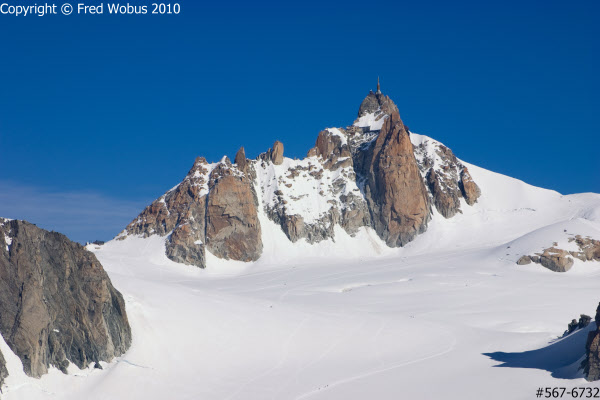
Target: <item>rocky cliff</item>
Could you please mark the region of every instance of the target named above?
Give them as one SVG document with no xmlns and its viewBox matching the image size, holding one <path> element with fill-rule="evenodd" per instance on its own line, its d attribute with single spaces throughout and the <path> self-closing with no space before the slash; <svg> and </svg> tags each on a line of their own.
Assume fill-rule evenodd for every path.
<svg viewBox="0 0 600 400">
<path fill-rule="evenodd" d="M 588 334 L 586 346 L 586 357 L 583 362 L 582 365 L 585 377 L 589 381 L 595 381 L 600 380 L 600 303 L 597 308 L 595 317 L 596 329 Z"/>
<path fill-rule="evenodd" d="M 177 262 L 204 268 L 206 247 L 215 255 L 222 258 L 246 261 L 257 260 L 262 251 L 262 242 L 260 224 L 258 220 L 258 203 L 253 183 L 254 179 L 253 167 L 246 159 L 242 148 L 236 157 L 237 164 L 232 164 L 226 156 L 217 163 L 209 163 L 203 158 L 199 156 L 183 181 L 151 204 L 133 221 L 128 225 L 117 239 L 123 239 L 128 235 L 140 235 L 146 237 L 155 234 L 167 236 L 166 253 L 169 258 Z"/>
<path fill-rule="evenodd" d="M 474 205 L 481 193 L 467 169 L 446 146 L 423 136 L 412 134 L 402 121 L 397 107 L 388 96 L 371 92 L 360 105 L 357 118 L 352 125 L 345 128 L 327 128 L 318 134 L 315 145 L 301 161 L 284 157 L 284 145 L 278 141 L 254 160 L 247 159 L 243 147 L 237 152 L 234 165 L 226 157 L 216 164 L 199 157 L 182 182 L 148 206 L 117 238 L 123 239 L 131 235 L 149 236 L 156 234 L 166 237 L 166 255 L 174 261 L 204 267 L 206 250 L 221 258 L 252 262 L 260 257 L 262 250 L 261 228 L 258 216 L 261 212 L 277 224 L 291 241 L 305 240 L 312 243 L 335 238 L 336 226 L 353 235 L 362 227 L 371 227 L 390 247 L 403 246 L 425 231 L 435 208 L 444 218 L 450 218 L 461 211 L 461 207 Z"/>
<path fill-rule="evenodd" d="M 54 366 L 65 372 L 70 361 L 81 368 L 86 367 L 92 362 L 107 361 L 124 353 L 131 345 L 131 333 L 122 296 L 112 285 L 110 279 L 95 256 L 80 245 L 71 241 L 62 234 L 46 231 L 24 221 L 0 219 L 0 332 L 11 349 L 22 360 L 24 371 L 30 376 L 39 377 L 47 372 L 49 366 Z M 3 367 L 4 358 L 0 356 L 0 383 L 7 372 Z"/>
<path fill-rule="evenodd" d="M 390 114 L 386 117 L 379 133 L 370 146 L 366 146 L 359 167 L 360 174 L 365 183 L 364 192 L 371 215 L 372 226 L 382 239 L 390 246 L 395 247 L 404 245 L 413 239 L 416 235 L 425 231 L 430 217 L 430 209 L 429 198 L 416 160 L 412 143 L 410 139 L 408 130 L 404 125 L 395 106 Z M 374 107 L 373 103 L 377 101 L 380 109 L 390 108 L 391 101 L 387 96 L 370 93 L 367 99 L 375 98 L 368 102 L 370 109 Z"/>
</svg>

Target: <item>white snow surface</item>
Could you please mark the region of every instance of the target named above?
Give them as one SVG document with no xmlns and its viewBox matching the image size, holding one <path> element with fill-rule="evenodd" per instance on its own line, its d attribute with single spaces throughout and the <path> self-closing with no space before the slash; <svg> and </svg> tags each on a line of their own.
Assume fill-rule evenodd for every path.
<svg viewBox="0 0 600 400">
<path fill-rule="evenodd" d="M 569 321 L 583 313 L 593 316 L 599 299 L 600 263 L 576 261 L 569 273 L 554 273 L 537 264 L 517 266 L 515 260 L 558 242 L 567 246 L 569 234 L 581 234 L 600 239 L 600 194 L 563 195 L 464 163 L 483 192 L 475 206 L 462 205 L 463 213 L 446 220 L 435 211 L 427 231 L 402 249 L 389 249 L 371 229 L 365 228 L 352 238 L 337 226 L 335 239 L 310 245 L 303 241 L 292 244 L 277 225 L 260 212 L 264 252 L 259 262 L 247 263 L 221 260 L 208 253 L 206 270 L 174 263 L 164 256 L 164 238 L 155 235 L 145 239 L 134 237 L 88 248 L 95 253 L 124 297 L 133 333 L 133 345 L 125 355 L 103 365 L 104 370 L 71 367 L 67 376 L 54 369 L 40 379 L 25 377 L 20 362 L 2 340 L 0 346 L 11 372 L 3 389 L 3 399 L 242 399 L 246 400 L 283 399 L 533 399 L 538 387 L 572 387 L 595 386 L 585 381 L 577 369 L 583 355 L 587 333 L 595 325 L 559 340 Z M 285 159 L 284 164 L 257 170 L 267 199 L 276 188 L 284 190 L 278 179 L 295 160 Z M 322 202 L 308 198 L 297 206 L 300 213 L 313 208 L 316 216 L 322 211 Z M 297 188 L 294 196 L 317 189 L 318 181 L 308 188 Z"/>
<path fill-rule="evenodd" d="M 373 113 L 368 113 L 360 117 L 354 122 L 354 126 L 361 127 L 369 127 L 369 131 L 377 131 L 381 129 L 385 121 L 388 117 L 388 115 L 383 113 L 380 109 Z"/>
<path fill-rule="evenodd" d="M 284 207 L 286 215 L 301 215 L 306 224 L 312 224 L 322 217 L 335 205 L 341 210 L 347 205 L 339 197 L 351 193 L 360 196 L 360 190 L 356 184 L 354 171 L 351 167 L 339 168 L 333 171 L 324 169 L 320 158 L 310 157 L 302 160 L 284 159 L 282 165 L 275 165 L 271 162 L 255 161 L 254 165 L 257 172 L 257 191 L 262 199 L 260 203 L 269 208 Z M 341 189 L 338 193 L 331 190 L 333 182 L 338 182 Z M 278 191 L 286 204 L 277 201 Z M 339 130 L 329 130 L 333 133 L 345 137 Z M 298 174 L 294 178 L 293 171 Z"/>
</svg>

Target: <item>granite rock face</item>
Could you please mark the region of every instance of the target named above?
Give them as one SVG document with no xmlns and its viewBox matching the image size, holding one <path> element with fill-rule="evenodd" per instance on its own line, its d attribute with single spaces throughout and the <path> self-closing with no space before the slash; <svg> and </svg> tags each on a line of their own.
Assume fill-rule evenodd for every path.
<svg viewBox="0 0 600 400">
<path fill-rule="evenodd" d="M 365 178 L 365 196 L 371 215 L 372 226 L 378 234 L 389 246 L 394 247 L 402 246 L 414 239 L 416 235 L 425 231 L 431 215 L 429 197 L 418 166 L 408 131 L 402 122 L 398 113 L 394 110 L 386 119 L 379 134 L 367 151 L 362 163 L 361 175 Z M 377 96 L 384 99 L 380 103 L 382 109 L 385 104 L 386 96 Z"/>
<path fill-rule="evenodd" d="M 276 165 L 281 165 L 283 162 L 283 156 L 284 148 L 283 143 L 279 141 L 275 141 L 273 147 L 269 149 L 266 153 L 262 153 L 259 158 L 265 161 L 269 161 Z"/>
<path fill-rule="evenodd" d="M 247 172 L 248 162 L 247 158 L 246 157 L 244 147 L 241 147 L 236 154 L 234 161 L 234 162 L 239 170 L 245 173 Z"/>
<path fill-rule="evenodd" d="M 122 354 L 129 348 L 132 339 L 123 297 L 112 285 L 108 276 L 93 253 L 59 233 L 46 231 L 24 221 L 0 219 L 0 332 L 14 353 L 21 359 L 25 373 L 34 377 L 39 377 L 47 372 L 49 366 L 54 366 L 66 373 L 66 368 L 70 362 L 82 369 L 92 362 L 107 361 Z"/>
<path fill-rule="evenodd" d="M 209 180 L 209 190 L 206 209 L 206 244 L 211 253 L 221 258 L 243 261 L 256 261 L 262 253 L 262 243 L 260 222 L 258 220 L 258 204 L 251 180 L 227 163 L 221 163 L 212 170 Z"/>
<path fill-rule="evenodd" d="M 262 251 L 261 230 L 257 215 L 257 201 L 253 186 L 254 174 L 252 166 L 248 163 L 242 147 L 236 156 L 236 164 L 232 165 L 228 158 L 224 157 L 220 162 L 211 164 L 201 157 L 197 158 L 194 164 L 182 182 L 148 206 L 117 238 L 122 239 L 130 235 L 138 235 L 146 237 L 156 234 L 166 237 L 166 255 L 173 261 L 203 268 L 206 266 L 206 248 L 217 257 L 245 261 L 257 260 Z"/>
<path fill-rule="evenodd" d="M 176 262 L 188 265 L 195 265 L 201 267 L 205 266 L 205 249 L 202 244 L 202 240 L 197 238 L 203 235 L 199 231 L 194 229 L 190 223 L 184 223 L 177 226 L 173 231 L 168 240 L 166 247 L 166 254 L 168 258 Z M 199 201 L 205 203 L 207 199 L 203 198 Z"/>
<path fill-rule="evenodd" d="M 362 117 L 368 114 L 373 114 L 376 120 L 390 116 L 394 114 L 399 114 L 399 110 L 392 100 L 386 95 L 370 92 L 361 103 L 358 113 L 358 118 Z"/>
<path fill-rule="evenodd" d="M 149 205 L 135 220 L 131 222 L 116 239 L 124 239 L 127 235 L 147 237 L 156 234 L 163 236 L 169 235 L 166 242 L 166 254 L 173 261 L 201 267 L 205 267 L 205 250 L 204 246 L 205 232 L 206 197 L 208 190 L 209 174 L 213 167 L 202 157 L 198 157 L 182 182 Z"/>
</svg>

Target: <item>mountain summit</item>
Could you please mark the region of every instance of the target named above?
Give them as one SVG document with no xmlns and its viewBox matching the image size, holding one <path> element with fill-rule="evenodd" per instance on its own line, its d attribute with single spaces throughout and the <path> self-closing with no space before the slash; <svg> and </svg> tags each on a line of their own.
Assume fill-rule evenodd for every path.
<svg viewBox="0 0 600 400">
<path fill-rule="evenodd" d="M 166 236 L 166 255 L 176 262 L 205 267 L 207 250 L 218 258 L 246 261 L 256 261 L 261 255 L 263 246 L 259 213 L 263 212 L 280 227 L 291 242 L 302 239 L 314 243 L 335 237 L 335 227 L 339 226 L 352 236 L 362 227 L 370 227 L 391 247 L 403 246 L 425 231 L 434 206 L 445 218 L 451 218 L 465 206 L 474 204 L 481 192 L 465 167 L 448 148 L 433 140 L 417 139 L 416 147 L 411 138 L 411 133 L 402 121 L 397 107 L 389 97 L 381 93 L 378 86 L 377 93 L 370 92 L 361 103 L 356 120 L 347 128 L 327 128 L 319 133 L 315 145 L 301 161 L 283 157 L 283 143 L 276 141 L 273 147 L 253 160 L 247 160 L 243 147 L 239 150 L 233 163 L 226 157 L 214 164 L 199 156 L 183 181 L 151 204 L 118 235 L 118 240 L 133 235 L 149 236 L 154 235 Z"/>
</svg>

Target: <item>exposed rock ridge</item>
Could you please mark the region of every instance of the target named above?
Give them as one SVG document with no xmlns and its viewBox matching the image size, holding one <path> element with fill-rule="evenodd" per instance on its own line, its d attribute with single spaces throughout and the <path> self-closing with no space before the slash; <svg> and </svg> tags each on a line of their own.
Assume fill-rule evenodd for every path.
<svg viewBox="0 0 600 400">
<path fill-rule="evenodd" d="M 376 93 L 370 92 L 361 103 L 358 113 L 358 117 L 354 124 L 356 126 L 369 126 L 370 129 L 374 125 L 365 125 L 362 121 L 367 121 L 367 119 L 360 119 L 367 116 L 373 114 L 372 122 L 381 121 L 379 120 L 384 119 L 393 114 L 399 114 L 399 110 L 392 100 L 387 96 L 380 93 Z M 375 126 L 379 126 L 378 124 L 374 124 Z"/>
<path fill-rule="evenodd" d="M 232 165 L 227 156 L 217 163 L 209 164 L 203 157 L 198 157 L 193 166 L 183 181 L 151 204 L 119 235 L 118 239 L 123 239 L 129 235 L 139 235 L 146 237 L 155 234 L 162 236 L 168 236 L 166 244 L 166 255 L 174 261 L 203 268 L 206 266 L 205 255 L 206 248 L 217 257 L 245 261 L 257 260 L 262 251 L 261 227 L 258 219 L 257 200 L 253 185 L 255 174 L 242 149 L 236 157 L 236 165 Z"/>
<path fill-rule="evenodd" d="M 124 353 L 129 347 L 132 339 L 123 297 L 112 285 L 108 276 L 93 253 L 59 233 L 46 231 L 24 221 L 0 219 L 0 332 L 11 349 L 22 361 L 24 372 L 33 377 L 39 377 L 47 372 L 50 366 L 54 366 L 65 372 L 70 361 L 82 369 L 92 362 L 107 361 Z M 7 372 L 0 366 L 0 381 Z M 0 365 L 5 363 L 2 356 Z"/>
<path fill-rule="evenodd" d="M 389 172 L 387 168 L 372 167 L 374 162 L 394 156 L 398 161 L 400 146 L 391 146 L 392 141 L 379 139 L 391 135 L 394 126 L 403 126 L 394 133 L 400 138 L 400 130 L 404 132 L 404 138 L 410 138 L 409 132 L 400 119 L 397 107 L 387 96 L 371 92 L 361 104 L 357 118 L 353 125 L 346 128 L 329 128 L 320 132 L 315 145 L 307 154 L 308 158 L 315 161 L 308 165 L 309 177 L 323 178 L 323 171 L 342 169 L 343 178 L 332 182 L 358 187 L 360 191 L 353 191 L 340 198 L 326 199 L 332 206 L 328 211 L 311 216 L 312 222 L 307 224 L 307 215 L 311 210 L 299 210 L 295 205 L 326 194 L 321 182 L 297 195 L 288 192 L 298 191 L 299 183 L 307 176 L 300 173 L 303 167 L 292 161 L 273 181 L 273 174 L 262 183 L 264 208 L 269 218 L 280 225 L 290 240 L 295 241 L 304 238 L 310 243 L 334 237 L 334 225 L 338 224 L 351 234 L 363 226 L 372 226 L 390 246 L 403 245 L 425 230 L 429 217 L 429 203 L 434 202 L 441 214 L 448 218 L 460 211 L 460 198 L 464 198 L 469 205 L 474 204 L 481 193 L 465 167 L 448 148 L 433 140 L 417 149 L 411 149 L 411 140 L 404 141 L 405 170 L 413 170 L 412 178 L 404 176 L 397 183 L 381 176 L 375 179 L 374 170 Z M 387 199 L 382 199 L 379 193 L 372 195 L 378 178 L 382 187 L 403 187 Z M 421 197 L 420 208 L 413 203 L 414 210 L 410 210 L 412 200 Z M 406 209 L 407 213 L 401 216 L 395 209 Z M 417 155 L 417 170 L 415 166 L 413 152 Z M 421 171 L 422 182 L 414 171 Z M 426 181 L 431 184 L 424 191 L 423 186 Z M 260 159 L 268 161 L 267 152 Z M 396 203 L 392 206 L 391 199 L 397 196 Z M 387 226 L 392 226 L 391 237 L 388 231 Z M 377 216 L 379 222 L 375 224 L 373 216 Z M 406 197 L 400 198 L 403 193 Z"/>
<path fill-rule="evenodd" d="M 349 146 L 342 129 L 333 128 L 322 131 L 319 135 L 315 147 L 308 152 L 307 158 L 300 160 L 285 159 L 279 167 L 261 158 L 255 162 L 263 206 L 268 217 L 279 225 L 292 242 L 305 238 L 310 244 L 336 236 L 334 228 L 337 223 L 350 234 L 354 234 L 360 227 L 368 224 L 368 213 L 365 202 L 356 183 Z"/>
<path fill-rule="evenodd" d="M 283 143 L 279 141 L 275 141 L 273 147 L 269 149 L 266 153 L 262 153 L 258 158 L 264 161 L 269 161 L 276 165 L 281 165 L 283 162 L 283 156 L 284 148 Z"/>
<path fill-rule="evenodd" d="M 256 194 L 254 190 L 253 181 L 250 174 L 240 174 L 240 171 L 230 164 L 228 158 L 225 162 L 219 163 L 211 172 L 209 180 L 209 190 L 206 208 L 206 234 L 205 238 L 207 247 L 211 252 L 221 258 L 243 261 L 255 261 L 260 257 L 262 250 L 261 226 L 258 217 L 258 203 Z"/>
<path fill-rule="evenodd" d="M 415 153 L 421 173 L 425 180 L 434 204 L 438 212 L 446 218 L 451 218 L 456 214 L 462 212 L 460 198 L 464 198 L 468 205 L 475 204 L 481 193 L 479 188 L 472 178 L 467 168 L 460 162 L 449 148 L 440 143 L 421 135 L 411 134 L 412 141 L 415 146 Z"/>
<path fill-rule="evenodd" d="M 353 236 L 362 227 L 372 227 L 390 247 L 402 246 L 427 229 L 433 204 L 444 217 L 449 218 L 461 211 L 461 197 L 470 206 L 477 201 L 480 191 L 467 169 L 448 148 L 437 142 L 423 139 L 417 143 L 401 120 L 397 107 L 387 95 L 371 92 L 360 105 L 357 118 L 352 125 L 345 128 L 327 128 L 319 133 L 315 145 L 301 161 L 283 157 L 284 145 L 277 140 L 267 152 L 259 155 L 256 160 L 247 160 L 243 147 L 237 152 L 233 166 L 226 157 L 218 163 L 210 164 L 200 157 L 184 181 L 152 204 L 129 225 L 122 235 L 168 235 L 166 254 L 175 261 L 204 267 L 206 248 L 219 257 L 246 261 L 257 260 L 262 250 L 261 229 L 257 214 L 260 206 L 269 218 L 277 224 L 291 241 L 306 240 L 311 243 L 334 238 L 337 225 Z"/>
</svg>

